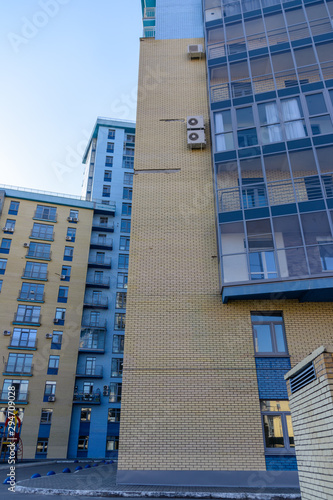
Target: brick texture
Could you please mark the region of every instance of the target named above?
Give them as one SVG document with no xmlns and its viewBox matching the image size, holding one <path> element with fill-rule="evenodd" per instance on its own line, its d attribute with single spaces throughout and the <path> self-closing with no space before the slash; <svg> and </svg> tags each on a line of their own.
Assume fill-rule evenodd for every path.
<svg viewBox="0 0 333 500">
<path fill-rule="evenodd" d="M 324 352 L 314 360 L 317 379 L 312 382 L 290 396 L 290 404 L 294 430 L 302 500 L 331 500 L 333 495 L 333 462 L 332 458 L 333 438 L 333 376 L 332 372 L 333 362 L 333 354 Z"/>
<path fill-rule="evenodd" d="M 300 304 L 296 301 L 242 301 L 221 305 L 214 207 L 213 180 L 210 149 L 189 151 L 186 142 L 186 116 L 204 114 L 208 147 L 209 135 L 205 61 L 190 61 L 187 57 L 187 44 L 204 43 L 201 38 L 182 40 L 160 40 L 146 39 L 141 42 L 135 168 L 138 173 L 134 176 L 133 207 L 125 344 L 122 407 L 122 418 L 120 428 L 119 470 L 266 470 L 256 369 L 251 328 L 251 311 L 283 311 L 292 365 L 332 336 L 332 310 L 330 304 Z M 179 171 L 164 174 L 165 169 Z"/>
</svg>

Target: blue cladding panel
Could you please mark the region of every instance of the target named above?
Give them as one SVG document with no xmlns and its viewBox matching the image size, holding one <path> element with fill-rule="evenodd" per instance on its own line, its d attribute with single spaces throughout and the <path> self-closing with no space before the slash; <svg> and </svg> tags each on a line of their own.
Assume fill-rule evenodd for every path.
<svg viewBox="0 0 333 500">
<path fill-rule="evenodd" d="M 266 463 L 266 470 L 281 470 L 296 471 L 298 470 L 296 456 L 292 455 L 288 456 L 267 456 L 265 457 Z"/>
<path fill-rule="evenodd" d="M 284 399 L 288 399 L 287 388 L 284 378 L 284 374 L 291 369 L 290 358 L 268 357 L 264 357 L 262 358 L 256 358 L 256 362 L 258 385 L 259 395 L 260 399 L 275 400 Z"/>
<path fill-rule="evenodd" d="M 200 38 L 204 36 L 203 28 L 202 5 L 201 0 L 157 0 L 156 5 L 156 30 L 155 39 L 181 39 Z"/>
<path fill-rule="evenodd" d="M 49 438 L 50 432 L 51 424 L 40 424 L 38 435 L 39 438 Z"/>
</svg>

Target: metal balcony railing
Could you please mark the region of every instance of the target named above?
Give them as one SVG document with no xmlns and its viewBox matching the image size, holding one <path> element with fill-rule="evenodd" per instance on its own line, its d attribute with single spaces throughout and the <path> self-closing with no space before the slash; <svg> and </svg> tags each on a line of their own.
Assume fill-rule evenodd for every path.
<svg viewBox="0 0 333 500">
<path fill-rule="evenodd" d="M 90 277 L 92 278 L 87 277 L 86 281 L 86 285 L 91 286 L 104 287 L 108 288 L 110 285 L 110 278 L 96 278 Z"/>
<path fill-rule="evenodd" d="M 113 239 L 111 238 L 98 238 L 93 236 L 91 239 L 90 245 L 94 245 L 98 246 L 112 249 L 113 245 Z"/>
<path fill-rule="evenodd" d="M 97 321 L 86 319 L 88 320 L 83 319 L 81 324 L 82 328 L 87 328 L 94 329 L 105 330 L 107 327 L 107 322 L 105 319 L 104 321 L 100 320 L 95 320 Z"/>
<path fill-rule="evenodd" d="M 82 392 L 78 392 L 73 394 L 73 402 L 79 403 L 83 402 L 83 403 L 87 402 L 96 404 L 100 404 L 101 402 L 101 392 L 87 393 Z"/>
<path fill-rule="evenodd" d="M 93 221 L 92 225 L 93 229 L 98 230 L 104 231 L 103 230 L 109 231 L 113 231 L 114 229 L 114 225 L 113 221 L 111 224 L 110 222 L 106 223 L 102 223 Z"/>
<path fill-rule="evenodd" d="M 95 266 L 93 265 L 100 266 L 106 266 L 111 267 L 111 258 L 107 258 L 101 259 L 102 258 L 98 258 L 92 259 L 91 257 L 88 261 L 88 265 Z"/>
<path fill-rule="evenodd" d="M 84 306 L 89 307 L 94 307 L 99 308 L 97 307 L 104 308 L 108 308 L 108 298 L 95 299 L 90 297 L 89 297 L 84 300 Z"/>
<path fill-rule="evenodd" d="M 98 366 L 90 367 L 84 366 L 86 367 L 77 367 L 76 374 L 76 376 L 83 377 L 95 377 L 102 378 L 103 376 L 103 366 L 99 365 Z"/>
</svg>

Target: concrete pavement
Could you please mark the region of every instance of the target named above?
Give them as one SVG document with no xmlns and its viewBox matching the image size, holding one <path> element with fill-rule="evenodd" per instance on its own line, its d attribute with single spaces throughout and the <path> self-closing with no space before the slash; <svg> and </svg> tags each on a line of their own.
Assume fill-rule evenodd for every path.
<svg viewBox="0 0 333 500">
<path fill-rule="evenodd" d="M 139 486 L 135 485 L 125 486 L 116 485 L 117 464 L 104 464 L 97 462 L 97 466 L 91 463 L 91 468 L 84 469 L 74 472 L 79 463 L 57 463 L 53 461 L 43 465 L 31 464 L 31 475 L 39 470 L 42 477 L 34 479 L 25 479 L 21 480 L 19 470 L 22 465 L 18 465 L 17 481 L 15 489 L 17 493 L 27 493 L 38 495 L 60 495 L 66 498 L 73 496 L 100 497 L 133 497 L 178 498 L 212 498 L 241 500 L 245 499 L 252 500 L 301 500 L 300 491 L 293 489 L 273 489 L 268 487 L 248 488 L 187 487 Z M 71 473 L 61 473 L 64 467 L 70 467 Z M 46 476 L 48 470 L 55 470 L 56 475 Z M 80 462 L 80 466 L 84 467 L 88 462 Z M 28 468 L 24 472 L 24 478 L 28 475 Z M 3 469 L 1 476 L 5 474 Z"/>
</svg>

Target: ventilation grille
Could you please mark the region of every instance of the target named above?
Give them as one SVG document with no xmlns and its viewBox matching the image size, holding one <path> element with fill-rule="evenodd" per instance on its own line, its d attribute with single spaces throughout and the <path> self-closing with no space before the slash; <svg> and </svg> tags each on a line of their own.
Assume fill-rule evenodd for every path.
<svg viewBox="0 0 333 500">
<path fill-rule="evenodd" d="M 295 376 L 290 379 L 290 384 L 291 392 L 294 393 L 298 391 L 316 379 L 316 375 L 314 367 L 312 363 L 311 364 L 307 366 L 300 372 Z"/>
</svg>

